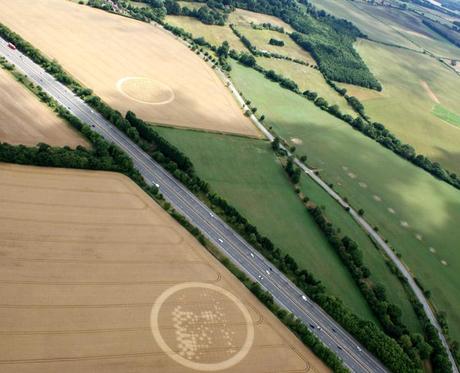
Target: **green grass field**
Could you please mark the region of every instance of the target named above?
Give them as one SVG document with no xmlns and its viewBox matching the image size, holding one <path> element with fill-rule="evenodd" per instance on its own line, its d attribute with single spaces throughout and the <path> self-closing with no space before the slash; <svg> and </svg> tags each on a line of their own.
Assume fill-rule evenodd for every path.
<svg viewBox="0 0 460 373">
<path fill-rule="evenodd" d="M 247 38 L 248 38 L 257 49 L 279 54 L 304 61 L 310 64 L 316 65 L 316 63 L 309 53 L 302 48 L 293 41 L 288 34 L 270 30 L 258 30 L 254 29 L 249 26 L 241 26 L 237 29 Z M 268 41 L 272 38 L 282 41 L 286 44 L 283 46 L 278 46 L 270 45 Z"/>
<path fill-rule="evenodd" d="M 209 182 L 211 188 L 233 205 L 258 228 L 261 233 L 269 237 L 273 242 L 295 258 L 300 266 L 312 271 L 327 287 L 331 293 L 339 297 L 356 313 L 362 317 L 374 320 L 373 316 L 350 275 L 313 221 L 295 193 L 281 166 L 277 161 L 268 142 L 240 137 L 223 135 L 161 127 L 157 127 L 159 132 L 188 155 L 192 160 L 200 177 Z"/>
<path fill-rule="evenodd" d="M 450 125 L 431 112 L 433 108 L 438 102 L 448 110 L 458 114 L 460 107 L 460 77 L 443 65 L 429 56 L 397 48 L 388 47 L 367 41 L 360 41 L 356 48 L 371 70 L 384 87 L 383 93 L 378 97 L 363 101 L 366 112 L 374 121 L 381 122 L 399 138 L 415 147 L 418 152 L 426 155 L 443 165 L 453 172 L 460 174 L 460 130 L 456 127 Z"/>
<path fill-rule="evenodd" d="M 342 96 L 341 96 L 327 84 L 322 74 L 316 69 L 285 60 L 271 58 L 257 57 L 257 63 L 266 69 L 271 69 L 280 74 L 296 82 L 298 85 L 301 91 L 308 90 L 317 92 L 319 96 L 320 96 L 327 100 L 329 104 L 334 104 L 338 105 L 343 113 L 347 113 L 355 116 L 357 115 Z"/>
<path fill-rule="evenodd" d="M 456 250 L 460 237 L 458 226 L 460 219 L 460 192 L 400 158 L 391 152 L 315 106 L 301 97 L 269 81 L 255 71 L 234 63 L 231 75 L 235 84 L 258 109 L 258 113 L 266 115 L 266 123 L 285 139 L 297 138 L 303 141 L 296 144 L 298 154 L 306 153 L 310 164 L 318 169 L 325 180 L 334 184 L 337 191 L 348 199 L 356 208 L 363 208 L 370 223 L 377 226 L 384 237 L 402 254 L 403 260 L 420 280 L 432 293 L 432 300 L 439 309 L 446 311 L 452 336 L 460 340 L 460 299 L 457 292 L 460 287 L 460 251 Z"/>
<path fill-rule="evenodd" d="M 457 114 L 450 111 L 441 105 L 437 104 L 433 107 L 432 113 L 439 118 L 449 123 L 458 127 L 460 127 L 460 115 Z"/>
<path fill-rule="evenodd" d="M 363 253 L 364 263 L 370 270 L 372 274 L 370 278 L 375 284 L 383 284 L 387 290 L 387 297 L 389 301 L 399 306 L 402 312 L 402 319 L 412 332 L 421 332 L 421 328 L 415 313 L 404 289 L 397 277 L 390 272 L 385 262 L 383 254 L 378 251 L 367 235 L 355 222 L 346 211 L 337 204 L 322 188 L 306 175 L 302 175 L 300 185 L 302 192 L 307 196 L 316 204 L 324 209 L 325 214 L 335 227 L 340 228 L 342 234 L 350 237 L 356 241 Z"/>
<path fill-rule="evenodd" d="M 371 39 L 387 43 L 399 45 L 407 48 L 418 49 L 413 43 L 408 40 L 396 30 L 391 27 L 384 22 L 370 17 L 353 2 L 345 0 L 309 0 L 313 5 L 319 9 L 322 9 L 335 16 L 340 18 L 344 18 L 350 21 Z"/>
</svg>

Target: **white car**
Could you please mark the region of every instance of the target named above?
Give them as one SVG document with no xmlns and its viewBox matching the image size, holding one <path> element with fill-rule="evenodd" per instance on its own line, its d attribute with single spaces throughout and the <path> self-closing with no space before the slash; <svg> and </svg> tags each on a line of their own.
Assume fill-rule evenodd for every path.
<svg viewBox="0 0 460 373">
<path fill-rule="evenodd" d="M 223 240 L 219 238 L 218 241 L 221 243 L 223 243 Z"/>
<path fill-rule="evenodd" d="M 304 295 L 302 295 L 302 299 L 305 301 L 307 301 L 307 297 Z"/>
<path fill-rule="evenodd" d="M 158 183 L 153 184 L 155 185 L 155 187 L 159 188 L 160 187 Z"/>
<path fill-rule="evenodd" d="M 251 251 L 250 255 L 253 259 L 255 257 L 253 253 Z"/>
<path fill-rule="evenodd" d="M 209 215 L 212 217 L 214 217 L 214 214 L 210 212 Z"/>
<path fill-rule="evenodd" d="M 270 273 L 268 270 L 264 271 L 267 273 L 268 276 Z"/>
<path fill-rule="evenodd" d="M 358 346 L 357 345 L 357 350 L 360 352 L 363 350 Z"/>
</svg>

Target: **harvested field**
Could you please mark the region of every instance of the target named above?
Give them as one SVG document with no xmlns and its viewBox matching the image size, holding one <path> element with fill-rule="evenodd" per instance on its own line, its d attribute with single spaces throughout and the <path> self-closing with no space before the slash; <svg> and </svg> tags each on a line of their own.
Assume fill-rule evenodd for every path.
<svg viewBox="0 0 460 373">
<path fill-rule="evenodd" d="M 229 23 L 232 23 L 238 26 L 245 25 L 249 25 L 251 22 L 257 24 L 266 23 L 270 23 L 277 26 L 283 27 L 286 32 L 290 32 L 294 31 L 290 25 L 280 19 L 276 17 L 264 14 L 254 12 L 242 9 L 237 9 L 229 15 Z"/>
<path fill-rule="evenodd" d="M 66 1 L 57 0 L 37 1 L 32 5 L 26 0 L 19 0 L 14 2 L 0 1 L 0 21 L 12 29 L 50 57 L 57 59 L 65 69 L 87 86 L 111 106 L 123 112 L 131 110 L 144 120 L 160 123 L 254 136 L 259 136 L 258 131 L 244 115 L 236 102 L 211 68 L 183 44 L 159 27 Z M 124 86 L 132 80 L 143 83 Z"/>
<path fill-rule="evenodd" d="M 195 18 L 183 16 L 174 16 L 170 15 L 165 18 L 167 22 L 177 27 L 180 27 L 191 33 L 195 37 L 202 37 L 213 46 L 220 46 L 225 41 L 229 42 L 230 47 L 238 51 L 247 51 L 247 49 L 233 32 L 227 25 L 223 26 L 213 25 L 207 25 Z"/>
<path fill-rule="evenodd" d="M 168 373 L 193 371 L 197 368 L 227 372 L 324 372 L 328 369 L 307 349 L 186 231 L 125 176 L 110 173 L 41 168 L 0 164 L 0 183 L 0 253 L 2 257 L 0 275 L 0 364 L 2 372 L 157 372 Z M 198 346 L 190 341 L 201 336 L 202 340 Z M 198 322 L 187 322 L 191 318 Z"/>
<path fill-rule="evenodd" d="M 40 102 L 35 96 L 19 83 L 6 71 L 0 68 L 0 142 L 6 142 L 13 144 L 35 145 L 41 142 L 52 145 L 61 146 L 67 145 L 71 147 L 75 147 L 79 145 L 88 146 L 89 144 L 74 130 L 58 117 L 45 105 Z"/>
</svg>

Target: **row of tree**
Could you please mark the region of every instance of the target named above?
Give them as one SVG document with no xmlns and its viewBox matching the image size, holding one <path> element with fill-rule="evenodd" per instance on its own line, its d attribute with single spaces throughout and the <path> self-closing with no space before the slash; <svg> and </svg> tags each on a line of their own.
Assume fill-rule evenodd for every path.
<svg viewBox="0 0 460 373">
<path fill-rule="evenodd" d="M 460 34 L 457 30 L 452 29 L 445 25 L 439 22 L 424 18 L 422 22 L 428 27 L 440 35 L 445 38 L 458 47 L 460 47 Z"/>
<path fill-rule="evenodd" d="M 258 30 L 265 30 L 263 29 L 274 31 L 281 33 L 285 33 L 285 31 L 283 27 L 282 26 L 278 26 L 271 23 L 265 22 L 260 24 L 256 24 L 252 22 L 250 24 L 253 29 Z"/>
<path fill-rule="evenodd" d="M 382 284 L 374 284 L 371 278 L 371 272 L 365 265 L 363 261 L 363 255 L 356 242 L 347 236 L 341 237 L 338 230 L 328 221 L 319 207 L 310 205 L 307 209 L 320 229 L 321 229 L 329 243 L 335 250 L 345 265 L 348 269 L 374 314 L 377 318 L 387 334 L 399 342 L 400 345 L 412 360 L 421 366 L 421 361 L 429 358 L 433 349 L 431 347 L 420 334 L 411 334 L 406 326 L 401 319 L 402 313 L 398 306 L 389 302 L 386 295 L 386 290 Z"/>
</svg>

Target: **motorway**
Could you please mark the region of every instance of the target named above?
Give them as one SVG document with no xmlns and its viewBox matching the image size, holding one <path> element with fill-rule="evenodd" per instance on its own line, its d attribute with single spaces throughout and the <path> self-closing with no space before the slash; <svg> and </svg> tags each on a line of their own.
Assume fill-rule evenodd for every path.
<svg viewBox="0 0 460 373">
<path fill-rule="evenodd" d="M 77 96 L 47 73 L 39 66 L 18 51 L 10 49 L 4 40 L 0 38 L 0 54 L 13 64 L 31 80 L 82 121 L 91 126 L 94 131 L 100 134 L 107 140 L 117 145 L 125 151 L 133 161 L 134 165 L 141 173 L 149 185 L 158 184 L 161 192 L 167 201 L 196 227 L 233 262 L 241 268 L 249 277 L 271 293 L 276 302 L 301 319 L 318 338 L 341 358 L 346 366 L 353 372 L 387 372 L 386 368 L 316 304 L 307 297 L 290 281 L 204 204 L 125 135 Z"/>
</svg>

